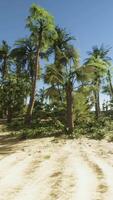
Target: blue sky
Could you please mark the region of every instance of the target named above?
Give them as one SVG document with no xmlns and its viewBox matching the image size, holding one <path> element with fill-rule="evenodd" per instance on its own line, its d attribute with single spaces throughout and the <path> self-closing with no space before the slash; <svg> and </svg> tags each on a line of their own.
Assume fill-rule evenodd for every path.
<svg viewBox="0 0 113 200">
<path fill-rule="evenodd" d="M 0 41 L 3 39 L 8 40 L 10 44 L 13 44 L 15 40 L 19 38 L 27 35 L 27 31 L 25 28 L 25 20 L 27 16 L 30 5 L 34 2 L 38 4 L 46 9 L 51 12 L 52 15 L 54 15 L 56 23 L 62 27 L 66 27 L 67 31 L 76 37 L 77 41 L 76 40 L 75 45 L 79 50 L 81 54 L 82 61 L 87 56 L 86 52 L 91 49 L 92 46 L 96 44 L 99 45 L 103 43 L 106 45 L 113 46 L 113 29 L 112 25 L 113 13 L 113 0 L 9 0 L 0 0 Z M 113 50 L 111 50 L 110 56 L 113 57 Z"/>
<path fill-rule="evenodd" d="M 113 17 L 113 0 L 0 0 L 0 43 L 3 39 L 8 41 L 11 46 L 14 42 L 16 40 L 27 35 L 27 31 L 25 28 L 25 20 L 28 14 L 29 8 L 32 3 L 36 3 L 41 6 L 48 10 L 55 18 L 55 22 L 60 26 L 66 28 L 68 32 L 75 36 L 77 40 L 74 42 L 75 46 L 79 49 L 81 57 L 81 61 L 87 57 L 87 51 L 89 51 L 93 45 L 99 45 L 103 43 L 111 47 L 113 46 L 113 27 L 112 23 Z M 110 54 L 111 58 L 113 58 L 113 48 Z"/>
</svg>

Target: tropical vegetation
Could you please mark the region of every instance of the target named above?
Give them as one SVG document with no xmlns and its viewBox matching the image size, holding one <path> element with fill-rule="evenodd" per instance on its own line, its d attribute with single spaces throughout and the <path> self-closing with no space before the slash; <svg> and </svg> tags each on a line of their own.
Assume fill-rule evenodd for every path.
<svg viewBox="0 0 113 200">
<path fill-rule="evenodd" d="M 112 133 L 113 131 L 113 94 L 112 71 L 112 61 L 109 56 L 110 48 L 102 44 L 101 46 L 93 46 L 91 51 L 88 52 L 88 57 L 83 61 L 80 60 L 80 55 L 78 50 L 74 44 L 75 38 L 64 28 L 57 26 L 52 15 L 44 9 L 35 4 L 33 4 L 30 9 L 29 14 L 26 20 L 26 27 L 28 30 L 28 36 L 17 40 L 11 48 L 8 43 L 9 42 L 3 40 L 0 45 L 0 117 L 2 121 L 6 122 L 8 129 L 19 132 L 19 137 L 24 138 L 55 135 L 58 136 L 62 134 L 68 137 L 78 137 L 82 135 L 99 139 L 110 136 L 111 140 L 113 137 Z M 103 93 L 109 97 L 109 101 L 105 101 L 101 102 L 100 97 L 102 93 Z"/>
</svg>

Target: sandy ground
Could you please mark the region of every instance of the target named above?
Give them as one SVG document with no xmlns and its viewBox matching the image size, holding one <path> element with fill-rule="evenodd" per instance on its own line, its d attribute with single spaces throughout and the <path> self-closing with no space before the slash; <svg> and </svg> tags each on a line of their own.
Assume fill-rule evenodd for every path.
<svg viewBox="0 0 113 200">
<path fill-rule="evenodd" d="M 113 143 L 108 143 L 105 141 L 98 141 L 85 139 L 71 140 L 48 138 L 42 138 L 33 140 L 19 141 L 4 135 L 5 136 L 0 136 L 0 200 L 113 200 Z"/>
</svg>

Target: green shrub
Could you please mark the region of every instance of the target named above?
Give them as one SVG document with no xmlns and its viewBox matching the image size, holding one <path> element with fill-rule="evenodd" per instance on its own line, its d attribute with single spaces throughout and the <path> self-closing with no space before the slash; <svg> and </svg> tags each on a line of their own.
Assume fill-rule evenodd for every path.
<svg viewBox="0 0 113 200">
<path fill-rule="evenodd" d="M 103 129 L 93 128 L 93 131 L 87 136 L 91 139 L 94 139 L 99 140 L 103 139 L 105 136 L 105 130 Z"/>
<path fill-rule="evenodd" d="M 109 142 L 113 142 L 113 131 L 108 131 L 110 132 L 107 132 L 106 136 L 105 134 L 105 139 Z"/>
<path fill-rule="evenodd" d="M 62 130 L 58 128 L 50 126 L 46 127 L 42 127 L 34 128 L 27 129 L 29 128 L 21 130 L 18 135 L 19 139 L 26 139 L 31 138 L 29 139 L 43 137 L 58 136 L 61 134 L 62 134 Z"/>
</svg>

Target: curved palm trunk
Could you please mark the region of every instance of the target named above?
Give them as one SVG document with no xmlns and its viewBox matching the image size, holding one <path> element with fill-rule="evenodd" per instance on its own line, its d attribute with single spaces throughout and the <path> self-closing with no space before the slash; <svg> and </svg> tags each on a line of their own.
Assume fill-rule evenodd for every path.
<svg viewBox="0 0 113 200">
<path fill-rule="evenodd" d="M 66 85 L 66 96 L 67 108 L 66 119 L 67 117 L 67 122 L 66 126 L 67 124 L 67 129 L 69 134 L 72 134 L 73 130 L 73 126 L 74 128 L 73 123 L 73 104 L 72 89 L 72 83 L 69 81 Z"/>
<path fill-rule="evenodd" d="M 40 66 L 39 62 L 40 58 L 39 55 L 39 51 L 38 49 L 36 59 L 36 63 L 34 73 L 34 79 L 33 77 L 31 92 L 30 99 L 28 107 L 27 112 L 25 119 L 25 122 L 28 123 L 26 124 L 31 123 L 33 110 L 35 101 L 36 86 L 36 84 L 38 76 L 38 74 Z"/>
</svg>

